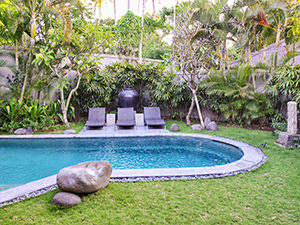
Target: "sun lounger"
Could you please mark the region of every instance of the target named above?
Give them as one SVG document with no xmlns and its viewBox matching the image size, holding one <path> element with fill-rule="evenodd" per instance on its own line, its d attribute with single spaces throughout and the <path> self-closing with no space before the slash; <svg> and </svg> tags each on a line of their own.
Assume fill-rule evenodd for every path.
<svg viewBox="0 0 300 225">
<path fill-rule="evenodd" d="M 86 126 L 89 127 L 103 127 L 105 124 L 105 108 L 89 108 L 88 119 L 87 123 L 86 121 Z"/>
<path fill-rule="evenodd" d="M 165 121 L 161 119 L 160 107 L 144 107 L 144 116 L 145 124 L 148 126 L 164 126 L 165 128 Z"/>
<path fill-rule="evenodd" d="M 130 108 L 118 108 L 117 117 L 117 121 L 116 125 L 122 127 L 132 127 L 136 125 L 135 119 L 135 115 L 134 112 L 133 107 L 128 107 Z"/>
</svg>

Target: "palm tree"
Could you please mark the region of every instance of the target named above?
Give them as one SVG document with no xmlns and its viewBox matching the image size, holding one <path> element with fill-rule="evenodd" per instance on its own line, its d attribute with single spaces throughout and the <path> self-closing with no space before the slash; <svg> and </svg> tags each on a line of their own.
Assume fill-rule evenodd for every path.
<svg viewBox="0 0 300 225">
<path fill-rule="evenodd" d="M 237 32 L 237 28 L 236 28 L 234 23 L 237 15 L 235 7 L 229 8 L 227 0 L 221 1 L 217 1 L 216 3 L 212 3 L 208 0 L 204 0 L 200 2 L 195 2 L 195 6 L 199 9 L 194 13 L 192 17 L 194 21 L 200 22 L 202 28 L 195 35 L 194 40 L 204 35 L 212 35 L 216 38 L 220 40 L 218 44 L 220 63 L 222 73 L 223 75 L 226 67 L 227 69 L 227 62 L 226 58 L 227 52 L 227 40 L 235 41 L 233 37 Z"/>
<path fill-rule="evenodd" d="M 287 4 L 285 0 L 273 0 L 260 3 L 256 3 L 248 6 L 245 12 L 243 21 L 246 23 L 249 23 L 248 30 L 255 30 L 259 26 L 266 27 L 264 28 L 270 29 L 276 33 L 276 37 L 275 41 L 276 45 L 276 50 L 273 65 L 277 68 L 278 60 L 278 51 L 281 37 L 283 33 L 287 26 L 287 16 L 288 12 L 287 8 Z"/>
<path fill-rule="evenodd" d="M 24 33 L 27 29 L 27 24 L 28 26 L 29 22 L 28 18 L 22 16 L 21 12 L 20 12 L 13 10 L 3 9 L 0 13 L 0 23 L 2 23 L 3 29 L 4 27 L 3 33 L 8 39 L 12 41 L 15 46 L 15 51 L 16 69 L 19 70 L 19 49 L 21 44 L 21 40 Z"/>
<path fill-rule="evenodd" d="M 219 98 L 223 100 L 222 103 L 217 106 L 215 106 L 215 110 L 219 111 L 223 115 L 226 120 L 228 119 L 237 122 L 246 122 L 250 124 L 253 120 L 258 119 L 262 119 L 265 115 L 264 111 L 266 108 L 266 97 L 261 93 L 257 93 L 253 87 L 249 82 L 249 78 L 253 73 L 254 68 L 253 68 L 248 64 L 242 64 L 238 66 L 233 68 L 225 73 L 225 76 L 220 76 L 219 72 L 211 71 L 208 77 L 202 82 L 201 87 L 206 90 L 206 94 L 212 98 Z"/>
</svg>

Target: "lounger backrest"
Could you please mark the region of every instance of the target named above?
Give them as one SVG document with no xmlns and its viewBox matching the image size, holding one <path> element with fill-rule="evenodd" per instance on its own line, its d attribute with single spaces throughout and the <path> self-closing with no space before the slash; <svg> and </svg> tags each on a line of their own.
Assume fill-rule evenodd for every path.
<svg viewBox="0 0 300 225">
<path fill-rule="evenodd" d="M 130 108 L 118 108 L 118 115 L 117 113 L 118 120 L 123 121 L 130 121 L 135 120 L 134 112 L 133 107 L 128 107 Z"/>
<path fill-rule="evenodd" d="M 149 120 L 157 119 L 161 119 L 160 107 L 159 109 L 159 107 L 144 107 L 144 116 L 145 120 L 151 119 Z"/>
<path fill-rule="evenodd" d="M 88 120 L 91 121 L 101 121 L 105 120 L 105 108 L 89 108 Z"/>
</svg>

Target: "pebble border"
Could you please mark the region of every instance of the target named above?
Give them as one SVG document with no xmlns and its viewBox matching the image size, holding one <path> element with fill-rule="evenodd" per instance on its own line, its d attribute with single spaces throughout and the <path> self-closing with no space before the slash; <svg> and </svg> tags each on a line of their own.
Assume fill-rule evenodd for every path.
<svg viewBox="0 0 300 225">
<path fill-rule="evenodd" d="M 172 133 L 168 134 L 157 134 L 133 135 L 137 137 L 154 136 L 186 136 L 191 137 L 206 138 L 227 144 L 233 145 L 239 148 L 238 144 L 246 145 L 260 153 L 262 157 L 260 162 L 245 169 L 238 170 L 230 172 L 220 172 L 210 174 L 196 175 L 184 175 L 178 176 L 174 175 L 168 176 L 159 176 L 127 177 L 112 177 L 109 181 L 118 182 L 131 182 L 154 181 L 159 181 L 182 180 L 188 180 L 207 179 L 220 178 L 229 176 L 233 176 L 239 174 L 251 171 L 259 167 L 266 162 L 268 158 L 263 151 L 259 148 L 244 142 L 233 139 L 210 135 L 193 134 L 179 133 Z M 31 197 L 35 197 L 58 188 L 59 187 L 55 184 L 32 192 L 25 195 L 20 196 L 11 200 L 0 203 L 0 207 L 24 200 Z M 80 138 L 99 138 L 99 136 L 91 135 L 93 136 L 79 135 L 53 135 L 49 136 L 41 135 L 27 135 L 17 137 L 18 138 Z M 0 139 L 13 138 L 17 136 L 9 136 L 9 137 L 2 135 Z M 129 137 L 132 135 L 117 135 L 120 137 Z M 115 137 L 117 136 L 112 135 L 111 135 L 105 137 Z M 233 144 L 229 142 L 235 142 Z M 102 138 L 104 137 L 100 136 Z"/>
</svg>

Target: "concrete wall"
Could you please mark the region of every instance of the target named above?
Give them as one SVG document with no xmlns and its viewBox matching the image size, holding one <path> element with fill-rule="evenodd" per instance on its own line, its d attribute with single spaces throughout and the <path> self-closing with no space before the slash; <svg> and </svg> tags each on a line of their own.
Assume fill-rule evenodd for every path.
<svg viewBox="0 0 300 225">
<path fill-rule="evenodd" d="M 2 86 L 4 85 L 4 86 L 8 84 L 8 80 L 7 78 L 8 76 L 11 80 L 14 75 L 14 73 L 9 69 L 5 67 L 0 67 L 0 95 L 4 94 L 5 92 L 9 91 L 9 89 Z M 14 57 L 13 57 L 9 55 L 0 55 L 0 60 L 3 60 L 9 63 L 10 64 L 15 65 L 15 61 Z"/>
</svg>

